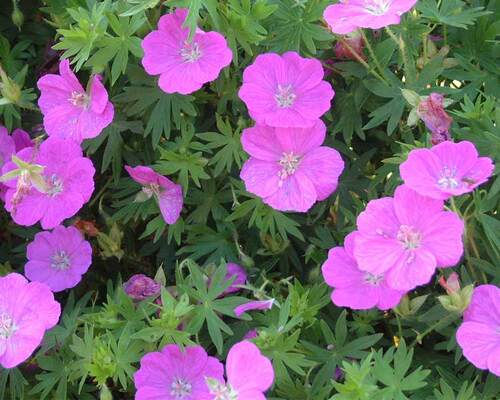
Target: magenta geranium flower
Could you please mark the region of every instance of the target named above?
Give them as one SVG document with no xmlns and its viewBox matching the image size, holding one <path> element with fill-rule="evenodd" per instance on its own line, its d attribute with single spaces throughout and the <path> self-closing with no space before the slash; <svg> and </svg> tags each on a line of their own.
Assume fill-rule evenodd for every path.
<svg viewBox="0 0 500 400">
<path fill-rule="evenodd" d="M 400 174 L 406 185 L 422 195 L 437 199 L 445 199 L 472 191 L 478 186 L 487 181 L 493 172 L 494 166 L 492 160 L 487 157 L 479 157 L 476 148 L 471 142 L 465 141 L 457 143 L 447 141 L 427 149 L 415 149 L 410 152 L 407 160 L 400 165 Z"/>
<path fill-rule="evenodd" d="M 237 292 L 241 290 L 240 285 L 245 285 L 247 280 L 247 275 L 245 269 L 239 265 L 234 263 L 227 263 L 227 271 L 225 279 L 227 281 L 231 279 L 235 279 L 234 280 L 229 288 L 225 290 L 223 294 L 225 295 Z"/>
<path fill-rule="evenodd" d="M 392 289 L 388 286 L 384 274 L 373 274 L 359 269 L 353 254 L 354 241 L 358 232 L 354 232 L 346 236 L 344 243 L 344 247 L 337 247 L 333 248 L 329 251 L 328 258 L 322 266 L 322 272 L 326 283 L 330 286 L 334 288 L 331 298 L 333 303 L 340 307 L 347 307 L 360 310 L 369 309 L 376 307 L 382 310 L 390 309 L 396 306 L 405 292 Z"/>
<path fill-rule="evenodd" d="M 339 3 L 328 6 L 325 10 L 323 16 L 332 31 L 337 34 L 346 34 L 360 28 L 365 28 L 378 29 L 386 26 L 400 23 L 401 15 L 407 12 L 416 4 L 417 0 L 340 0 Z"/>
<path fill-rule="evenodd" d="M 137 390 L 135 400 L 213 400 L 205 381 L 208 378 L 223 383 L 223 366 L 216 358 L 208 356 L 204 349 L 200 346 L 189 346 L 182 351 L 179 346 L 171 344 L 166 346 L 159 352 L 148 353 L 141 360 L 140 367 L 133 377 Z"/>
<path fill-rule="evenodd" d="M 51 74 L 44 75 L 39 79 L 37 84 L 41 94 L 38 103 L 44 117 L 44 127 L 48 135 L 64 139 L 69 137 L 79 143 L 84 139 L 97 137 L 112 121 L 114 116 L 114 107 L 108 99 L 108 94 L 102 83 L 100 75 L 94 75 L 91 79 L 87 92 L 82 86 L 70 68 L 68 60 L 62 60 L 59 65 L 59 75 Z"/>
<path fill-rule="evenodd" d="M 123 288 L 127 295 L 134 300 L 139 301 L 144 300 L 153 296 L 158 296 L 161 291 L 161 285 L 149 277 L 143 274 L 134 274 L 128 281 L 123 284 Z"/>
<path fill-rule="evenodd" d="M 25 266 L 25 274 L 28 279 L 46 284 L 53 292 L 57 292 L 74 287 L 80 282 L 82 275 L 86 273 L 92 262 L 92 249 L 89 242 L 85 241 L 79 230 L 74 227 L 57 226 L 52 232 L 41 232 L 35 235 L 34 240 L 27 247 L 27 255 L 28 261 Z"/>
<path fill-rule="evenodd" d="M 30 137 L 28 133 L 23 130 L 19 129 L 14 130 L 10 136 L 8 130 L 4 127 L 0 125 L 0 176 L 3 165 L 11 160 L 12 155 L 26 147 L 31 147 L 33 144 Z M 7 187 L 0 182 L 0 200 L 4 201 Z"/>
<path fill-rule="evenodd" d="M 431 132 L 431 138 L 432 144 L 436 145 L 445 141 L 451 140 L 451 136 L 449 130 L 452 123 L 452 119 L 446 112 L 444 108 L 444 96 L 438 93 L 431 93 L 428 97 L 419 103 L 417 109 L 417 114 L 424 122 L 426 126 Z"/>
<path fill-rule="evenodd" d="M 244 313 L 248 311 L 255 310 L 268 310 L 272 308 L 274 304 L 275 300 L 276 299 L 270 299 L 268 300 L 263 300 L 251 301 L 247 303 L 235 307 L 234 312 L 237 318 L 238 317 L 239 317 Z"/>
<path fill-rule="evenodd" d="M 189 41 L 189 28 L 183 26 L 188 13 L 188 9 L 177 9 L 174 13 L 161 16 L 158 26 L 158 30 L 150 32 L 143 40 L 144 57 L 142 63 L 148 75 L 160 75 L 159 84 L 160 88 L 167 93 L 173 93 L 188 94 L 200 89 L 205 83 L 213 81 L 219 76 L 220 71 L 232 62 L 232 54 L 224 37 L 217 32 L 207 32 L 197 29 L 192 39 Z"/>
<path fill-rule="evenodd" d="M 4 368 L 13 368 L 28 359 L 41 342 L 46 331 L 57 324 L 61 311 L 59 303 L 55 301 L 53 295 L 48 286 L 38 282 L 29 283 L 21 274 L 12 273 L 0 278 L 0 365 Z"/>
<path fill-rule="evenodd" d="M 157 173 L 153 169 L 143 166 L 131 167 L 126 165 L 125 168 L 133 180 L 142 185 L 142 192 L 141 196 L 145 200 L 153 197 L 158 204 L 162 215 L 166 223 L 173 224 L 178 220 L 183 206 L 183 197 L 181 185 L 176 184 L 169 179 Z"/>
<path fill-rule="evenodd" d="M 359 233 L 355 238 L 353 253 L 360 269 L 375 274 L 385 274 L 388 286 L 396 290 L 409 290 L 429 282 L 437 267 L 450 267 L 458 263 L 463 252 L 462 236 L 464 229 L 464 222 L 453 212 L 443 211 L 443 201 L 422 196 L 403 184 L 397 188 L 393 198 L 387 197 L 370 201 L 365 210 L 358 216 L 357 225 Z"/>
<path fill-rule="evenodd" d="M 340 155 L 335 149 L 321 145 L 325 138 L 326 127 L 320 120 L 316 120 L 315 125 L 309 128 L 276 128 L 260 125 L 244 130 L 241 140 L 244 150 L 252 156 L 243 166 L 240 176 L 243 180 L 248 191 L 262 198 L 265 203 L 278 210 L 305 212 L 311 208 L 316 201 L 324 200 L 336 189 L 339 177 L 343 169 L 344 164 Z"/>
<path fill-rule="evenodd" d="M 463 322 L 457 331 L 456 338 L 459 345 L 462 348 L 464 356 L 475 366 L 480 369 L 487 369 L 495 375 L 500 376 L 500 288 L 493 285 L 481 285 L 474 289 L 471 302 L 465 312 Z"/>
<path fill-rule="evenodd" d="M 324 72 L 322 65 L 318 60 L 300 57 L 296 52 L 288 52 L 282 55 L 273 53 L 261 54 L 255 59 L 254 63 L 246 68 L 243 75 L 243 83 L 239 91 L 239 97 L 245 102 L 252 118 L 259 123 L 275 127 L 310 127 L 317 124 L 317 119 L 330 109 L 331 101 L 335 93 L 330 84 L 323 80 Z"/>
<path fill-rule="evenodd" d="M 226 362 L 226 370 L 227 382 L 225 385 L 217 381 L 211 379 L 207 379 L 207 383 L 214 400 L 266 400 L 264 393 L 272 386 L 274 379 L 274 372 L 273 367 L 269 359 L 262 355 L 258 347 L 254 344 L 248 341 L 243 341 L 234 345 L 229 351 Z"/>
<path fill-rule="evenodd" d="M 93 177 L 95 170 L 90 159 L 83 157 L 81 148 L 75 141 L 50 137 L 42 143 L 38 149 L 26 148 L 17 153 L 17 157 L 28 163 L 39 165 L 44 169 L 39 179 L 44 183 L 42 188 L 39 181 L 36 186 L 22 177 L 5 182 L 9 188 L 6 194 L 5 207 L 10 212 L 13 219 L 19 225 L 30 226 L 40 221 L 43 229 L 51 229 L 59 225 L 67 218 L 73 217 L 90 198 L 94 189 Z M 3 169 L 3 174 L 18 168 L 13 162 L 8 162 Z"/>
</svg>

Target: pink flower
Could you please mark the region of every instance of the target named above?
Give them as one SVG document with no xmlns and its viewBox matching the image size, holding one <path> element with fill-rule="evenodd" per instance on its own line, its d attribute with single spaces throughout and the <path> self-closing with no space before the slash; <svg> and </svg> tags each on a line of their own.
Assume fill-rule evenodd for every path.
<svg viewBox="0 0 500 400">
<path fill-rule="evenodd" d="M 177 345 L 171 344 L 166 346 L 159 352 L 148 353 L 142 358 L 139 370 L 134 374 L 134 380 L 137 390 L 135 400 L 213 400 L 205 381 L 207 377 L 223 383 L 223 366 L 216 358 L 208 356 L 204 349 L 200 346 L 189 346 L 182 351 Z"/>
<path fill-rule="evenodd" d="M 188 13 L 188 9 L 178 9 L 172 14 L 168 14 L 161 17 L 158 26 L 159 30 L 153 31 L 146 36 L 143 41 L 144 56 L 142 63 L 148 75 L 160 75 L 159 84 L 160 88 L 167 93 L 173 93 L 188 94 L 200 89 L 205 83 L 213 81 L 219 76 L 220 71 L 232 62 L 232 52 L 228 47 L 225 38 L 217 32 L 207 32 L 197 29 L 191 41 L 189 41 L 189 28 L 183 26 Z"/>
<path fill-rule="evenodd" d="M 173 224 L 178 220 L 183 206 L 183 200 L 182 187 L 163 176 L 157 173 L 151 168 L 143 166 L 130 167 L 129 165 L 124 167 L 134 181 L 142 185 L 142 195 L 145 200 L 153 197 L 158 204 L 162 215 L 166 223 Z"/>
<path fill-rule="evenodd" d="M 44 75 L 39 79 L 37 84 L 41 94 L 38 103 L 44 117 L 44 127 L 48 135 L 63 139 L 70 138 L 79 143 L 84 139 L 97 137 L 112 121 L 114 116 L 114 107 L 108 99 L 108 94 L 102 83 L 100 75 L 94 75 L 91 79 L 87 93 L 83 88 L 70 68 L 68 60 L 62 60 L 59 65 L 59 75 L 51 74 Z"/>
<path fill-rule="evenodd" d="M 255 310 L 267 310 L 271 309 L 274 304 L 275 299 L 268 299 L 270 300 L 255 301 L 251 301 L 249 302 L 236 307 L 234 310 L 236 317 L 239 317 L 244 313 L 248 311 Z"/>
<path fill-rule="evenodd" d="M 493 285 L 481 285 L 476 288 L 473 293 L 471 302 L 464 314 L 464 321 L 457 331 L 456 338 L 459 345 L 462 348 L 464 356 L 475 366 L 480 369 L 486 369 L 500 377 L 500 288 Z"/>
<path fill-rule="evenodd" d="M 417 114 L 424 122 L 426 126 L 431 132 L 431 140 L 433 145 L 436 145 L 445 141 L 451 140 L 451 136 L 449 130 L 452 123 L 452 119 L 446 112 L 444 108 L 444 96 L 438 93 L 432 93 L 424 100 L 420 101 L 417 108 Z"/>
<path fill-rule="evenodd" d="M 34 146 L 27 132 L 20 129 L 13 130 L 12 135 L 8 135 L 8 130 L 4 127 L 0 125 L 0 176 L 3 165 L 11 160 L 12 155 L 24 148 Z M 0 200 L 4 201 L 7 188 L 4 184 L 0 183 Z"/>
<path fill-rule="evenodd" d="M 141 301 L 150 297 L 159 295 L 161 291 L 161 285 L 152 279 L 143 274 L 134 274 L 128 281 L 123 284 L 123 288 L 127 295 L 134 300 Z"/>
<path fill-rule="evenodd" d="M 244 164 L 240 174 L 248 191 L 262 198 L 264 202 L 277 210 L 305 212 L 311 208 L 315 202 L 324 200 L 336 189 L 339 177 L 343 169 L 344 164 L 340 155 L 335 149 L 320 145 L 324 142 L 326 129 L 322 121 L 318 120 L 312 128 L 275 128 L 259 125 L 244 130 L 241 139 L 244 150 L 252 156 Z"/>
<path fill-rule="evenodd" d="M 385 273 L 388 286 L 396 290 L 406 291 L 429 282 L 437 267 L 443 268 L 453 266 L 459 261 L 463 252 L 462 236 L 465 223 L 453 212 L 443 211 L 443 202 L 420 195 L 403 184 L 397 188 L 393 198 L 387 197 L 370 201 L 365 210 L 358 216 L 357 225 L 359 232 L 355 239 L 354 255 L 360 269 L 377 275 Z"/>
<path fill-rule="evenodd" d="M 237 292 L 241 290 L 240 285 L 245 285 L 247 280 L 247 275 L 245 270 L 240 265 L 233 263 L 227 263 L 227 273 L 225 279 L 227 281 L 234 278 L 234 280 L 229 288 L 225 290 L 223 294 L 225 295 Z"/>
<path fill-rule="evenodd" d="M 281 56 L 274 53 L 261 54 L 255 59 L 254 63 L 246 68 L 243 75 L 243 84 L 239 91 L 239 97 L 245 102 L 252 118 L 259 123 L 275 127 L 311 127 L 317 124 L 317 119 L 330 109 L 331 101 L 335 93 L 330 84 L 323 80 L 324 72 L 321 63 L 315 59 L 302 58 L 295 52 L 287 52 Z"/>
<path fill-rule="evenodd" d="M 360 310 L 376 307 L 382 310 L 390 309 L 396 306 L 405 292 L 391 289 L 387 284 L 384 274 L 373 274 L 359 269 L 353 254 L 354 241 L 358 233 L 353 232 L 345 237 L 344 247 L 337 247 L 333 248 L 329 251 L 328 258 L 322 266 L 323 277 L 328 285 L 334 288 L 331 298 L 333 303 L 340 307 L 347 307 Z"/>
<path fill-rule="evenodd" d="M 0 278 L 0 365 L 4 368 L 13 368 L 28 359 L 41 342 L 46 331 L 57 325 L 61 311 L 59 303 L 55 301 L 52 293 L 46 285 L 36 282 L 29 283 L 21 274 L 12 273 Z"/>
<path fill-rule="evenodd" d="M 269 359 L 262 355 L 258 347 L 254 344 L 248 341 L 243 341 L 234 345 L 229 351 L 226 362 L 226 371 L 227 381 L 226 385 L 220 383 L 211 379 L 207 379 L 207 383 L 214 400 L 266 400 L 264 393 L 272 386 L 274 379 L 274 372 L 273 367 Z"/>
<path fill-rule="evenodd" d="M 93 178 L 95 171 L 91 161 L 87 158 L 83 157 L 81 148 L 75 141 L 50 137 L 40 145 L 39 149 L 26 148 L 17 153 L 17 157 L 24 161 L 44 167 L 40 178 L 44 183 L 45 188 L 35 187 L 29 182 L 24 181 L 22 177 L 5 182 L 9 188 L 6 194 L 5 206 L 17 224 L 26 226 L 30 226 L 40 221 L 43 229 L 51 229 L 59 225 L 67 218 L 73 217 L 90 198 L 94 189 Z M 17 168 L 14 163 L 8 162 L 3 169 L 4 174 Z M 23 187 L 21 191 L 18 184 Z"/>
<path fill-rule="evenodd" d="M 53 292 L 57 292 L 74 287 L 81 281 L 82 275 L 86 273 L 92 262 L 92 249 L 89 242 L 85 241 L 81 233 L 74 227 L 57 226 L 52 232 L 41 232 L 35 235 L 34 240 L 27 247 L 27 255 L 28 261 L 25 266 L 25 275 L 29 280 L 43 283 L 47 285 Z"/>
<path fill-rule="evenodd" d="M 323 16 L 332 31 L 337 34 L 346 34 L 360 28 L 365 28 L 378 29 L 386 26 L 400 23 L 401 15 L 410 10 L 418 0 L 340 0 L 339 3 L 328 6 L 325 10 Z"/>
<path fill-rule="evenodd" d="M 359 30 L 357 30 L 345 36 L 344 36 L 343 40 L 338 40 L 334 48 L 334 53 L 337 58 L 346 59 L 351 59 L 356 61 L 360 58 L 366 60 L 366 57 L 363 51 L 365 46 L 364 40 Z"/>
<path fill-rule="evenodd" d="M 479 157 L 476 148 L 471 142 L 464 141 L 457 143 L 447 141 L 434 146 L 430 149 L 415 149 L 410 152 L 407 160 L 400 165 L 400 174 L 406 185 L 422 195 L 437 199 L 445 199 L 473 191 L 478 186 L 487 181 L 493 172 L 494 166 L 492 160 L 487 157 Z"/>
</svg>

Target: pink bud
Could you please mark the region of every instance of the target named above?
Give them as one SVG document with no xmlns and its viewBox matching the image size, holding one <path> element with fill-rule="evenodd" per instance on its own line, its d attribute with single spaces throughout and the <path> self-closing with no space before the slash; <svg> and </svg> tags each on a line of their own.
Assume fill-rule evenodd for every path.
<svg viewBox="0 0 500 400">
<path fill-rule="evenodd" d="M 359 31 L 355 31 L 350 34 L 343 37 L 343 40 L 339 40 L 336 44 L 334 48 L 334 52 L 337 58 L 346 59 L 358 60 L 360 58 L 366 60 L 366 56 L 365 56 L 363 51 L 365 46 L 364 40 Z"/>
<path fill-rule="evenodd" d="M 457 273 L 453 272 L 446 280 L 443 275 L 439 280 L 439 283 L 446 291 L 449 294 L 458 292 L 460 289 L 460 285 L 459 276 Z"/>
<path fill-rule="evenodd" d="M 128 296 L 134 300 L 139 301 L 146 299 L 146 298 L 159 295 L 161 290 L 161 285 L 150 278 L 143 274 L 134 275 L 126 282 L 123 285 L 124 290 Z"/>
</svg>

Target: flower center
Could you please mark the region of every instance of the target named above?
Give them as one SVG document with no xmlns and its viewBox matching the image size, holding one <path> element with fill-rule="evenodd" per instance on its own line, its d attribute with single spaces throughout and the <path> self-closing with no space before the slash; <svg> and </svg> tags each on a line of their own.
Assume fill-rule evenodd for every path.
<svg viewBox="0 0 500 400">
<path fill-rule="evenodd" d="M 413 226 L 405 225 L 401 225 L 399 230 L 397 234 L 397 240 L 400 241 L 405 249 L 410 250 L 420 247 L 421 243 L 421 234 L 415 230 Z"/>
<path fill-rule="evenodd" d="M 199 44 L 196 42 L 191 42 L 186 41 L 183 46 L 180 52 L 180 54 L 184 62 L 189 63 L 193 63 L 200 59 L 202 55 L 202 53 Z"/>
<path fill-rule="evenodd" d="M 18 328 L 14 323 L 13 319 L 7 314 L 5 313 L 1 313 L 0 316 L 0 339 L 4 340 L 8 339 L 16 332 Z"/>
<path fill-rule="evenodd" d="M 150 183 L 152 184 L 148 184 L 145 186 L 143 186 L 142 191 L 146 194 L 148 199 L 152 197 L 154 195 L 159 196 L 160 194 L 161 189 L 160 185 L 159 185 L 155 183 Z"/>
<path fill-rule="evenodd" d="M 278 106 L 278 107 L 283 108 L 288 108 L 292 106 L 294 104 L 296 97 L 295 93 L 293 91 L 292 85 L 288 84 L 290 85 L 283 86 L 279 84 L 277 88 L 277 90 L 275 94 L 275 99 Z"/>
<path fill-rule="evenodd" d="M 293 151 L 288 153 L 284 153 L 279 161 L 279 163 L 282 168 L 279 172 L 280 183 L 287 178 L 295 173 L 297 169 L 300 162 L 300 156 L 293 153 Z"/>
<path fill-rule="evenodd" d="M 170 394 L 174 399 L 179 400 L 185 399 L 187 397 L 191 395 L 192 391 L 192 386 L 190 383 L 185 380 L 181 378 L 175 378 L 172 383 L 171 385 L 171 389 Z"/>
<path fill-rule="evenodd" d="M 453 168 L 445 167 L 441 172 L 437 183 L 440 188 L 445 189 L 455 189 L 459 186 L 459 182 L 456 177 L 456 168 Z"/>
<path fill-rule="evenodd" d="M 229 384 L 225 385 L 215 380 L 211 379 L 207 379 L 207 383 L 209 387 L 210 393 L 214 396 L 212 400 L 238 400 L 238 394 Z"/>
<path fill-rule="evenodd" d="M 70 266 L 70 260 L 68 255 L 64 250 L 60 250 L 55 253 L 52 257 L 51 267 L 57 270 L 64 271 L 62 270 L 67 270 Z"/>
<path fill-rule="evenodd" d="M 365 0 L 365 10 L 369 13 L 376 16 L 380 16 L 386 14 L 388 11 L 392 2 L 392 0 Z"/>
<path fill-rule="evenodd" d="M 63 191 L 63 182 L 57 175 L 53 174 L 47 179 L 47 183 L 46 181 L 48 187 L 45 193 L 51 197 L 55 197 Z"/>
<path fill-rule="evenodd" d="M 383 279 L 383 275 L 376 275 L 366 272 L 363 277 L 363 280 L 364 282 L 373 286 L 378 286 Z"/>
<path fill-rule="evenodd" d="M 90 102 L 90 98 L 86 93 L 73 91 L 71 94 L 71 98 L 67 100 L 74 106 L 86 109 L 88 108 Z"/>
</svg>

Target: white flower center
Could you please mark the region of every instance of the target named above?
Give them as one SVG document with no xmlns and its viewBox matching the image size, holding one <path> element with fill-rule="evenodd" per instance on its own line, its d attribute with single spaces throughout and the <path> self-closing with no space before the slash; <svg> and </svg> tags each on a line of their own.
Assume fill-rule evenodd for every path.
<svg viewBox="0 0 500 400">
<path fill-rule="evenodd" d="M 202 52 L 198 43 L 194 41 L 190 43 L 191 42 L 186 41 L 183 46 L 180 52 L 180 54 L 184 62 L 189 63 L 193 63 L 200 59 L 202 55 Z"/>
<path fill-rule="evenodd" d="M 289 177 L 293 175 L 296 171 L 300 162 L 300 156 L 293 153 L 292 151 L 288 153 L 284 153 L 279 161 L 279 163 L 282 168 L 279 172 L 280 183 Z"/>
<path fill-rule="evenodd" d="M 191 395 L 192 391 L 192 385 L 184 379 L 182 378 L 175 378 L 172 383 L 171 385 L 171 389 L 170 394 L 174 399 L 178 400 L 182 400 L 186 398 Z"/>
<path fill-rule="evenodd" d="M 278 107 L 283 108 L 288 108 L 292 106 L 294 104 L 296 97 L 295 93 L 293 91 L 292 85 L 287 85 L 283 86 L 279 84 L 276 91 L 275 95 L 275 99 L 278 106 Z"/>
<path fill-rule="evenodd" d="M 90 98 L 86 93 L 73 91 L 69 100 L 68 98 L 68 101 L 73 105 L 87 110 L 90 102 Z"/>
<path fill-rule="evenodd" d="M 57 175 L 53 174 L 46 181 L 48 187 L 45 193 L 51 197 L 54 197 L 60 194 L 63 190 L 63 182 Z"/>
<path fill-rule="evenodd" d="M 421 236 L 420 232 L 416 231 L 413 226 L 405 225 L 401 225 L 399 230 L 397 234 L 397 240 L 400 241 L 405 249 L 410 250 L 417 249 L 421 244 Z"/>
<path fill-rule="evenodd" d="M 63 271 L 69 268 L 70 266 L 70 260 L 68 254 L 63 250 L 59 250 L 61 251 L 58 251 L 52 256 L 51 261 L 51 267 L 56 270 Z"/>
<path fill-rule="evenodd" d="M 376 275 L 366 272 L 364 273 L 363 280 L 364 282 L 373 286 L 378 286 L 383 279 L 383 275 Z"/>
<path fill-rule="evenodd" d="M 386 14 L 391 6 L 392 0 L 365 0 L 365 5 L 364 7 L 367 12 L 371 14 L 376 16 L 380 16 Z"/>
<path fill-rule="evenodd" d="M 456 168 L 454 168 L 444 167 L 440 173 L 439 178 L 437 182 L 438 186 L 443 189 L 454 189 L 458 188 L 459 184 L 459 182 L 456 177 Z"/>
<path fill-rule="evenodd" d="M 143 186 L 142 191 L 147 195 L 148 199 L 152 197 L 154 195 L 159 196 L 160 194 L 161 189 L 160 185 L 153 183 L 149 184 L 145 185 L 147 186 Z"/>
<path fill-rule="evenodd" d="M 5 340 L 9 339 L 18 329 L 13 320 L 7 313 L 0 313 L 0 339 Z"/>
<path fill-rule="evenodd" d="M 212 400 L 238 400 L 238 393 L 229 384 L 225 385 L 215 380 L 208 378 L 207 383 L 209 387 L 210 393 L 214 396 Z"/>
</svg>

